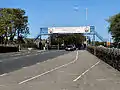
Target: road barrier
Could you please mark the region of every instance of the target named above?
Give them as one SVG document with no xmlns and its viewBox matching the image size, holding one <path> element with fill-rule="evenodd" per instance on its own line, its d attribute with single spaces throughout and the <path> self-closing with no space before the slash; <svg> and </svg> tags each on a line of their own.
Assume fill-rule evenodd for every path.
<svg viewBox="0 0 120 90">
<path fill-rule="evenodd" d="M 111 48 L 101 47 L 97 46 L 99 47 L 89 46 L 88 45 L 87 49 L 90 53 L 94 54 L 95 52 L 95 56 L 96 56 L 102 60 L 116 69 L 120 71 L 120 49 Z"/>
</svg>

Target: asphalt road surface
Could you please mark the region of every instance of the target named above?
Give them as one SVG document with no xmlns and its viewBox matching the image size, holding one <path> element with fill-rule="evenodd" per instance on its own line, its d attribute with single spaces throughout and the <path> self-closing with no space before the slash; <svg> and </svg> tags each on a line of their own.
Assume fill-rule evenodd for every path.
<svg viewBox="0 0 120 90">
<path fill-rule="evenodd" d="M 30 50 L 32 51 L 28 50 L 23 50 L 19 52 L 15 52 L 5 53 L 0 53 L 0 60 L 9 60 L 10 58 L 14 59 L 12 58 L 17 58 L 18 57 L 30 55 L 43 52 L 45 51 L 41 50 Z"/>
<path fill-rule="evenodd" d="M 0 75 L 0 90 L 120 90 L 120 72 L 114 69 L 110 66 L 97 58 L 91 54 L 86 51 L 82 50 L 80 51 L 67 52 L 65 51 L 50 51 L 42 53 L 40 53 L 37 55 L 31 55 L 26 57 L 22 57 L 18 59 L 16 59 L 20 64 L 21 65 L 25 63 L 26 63 L 23 67 L 11 72 Z M 11 62 L 15 60 L 13 60 L 6 60 L 2 62 Z M 14 64 L 12 65 L 17 64 L 16 66 L 19 66 L 16 61 L 16 63 L 12 63 Z M 29 62 L 29 65 L 25 65 L 28 64 Z"/>
<path fill-rule="evenodd" d="M 17 54 L 15 53 L 6 53 L 0 56 L 2 56 L 2 59 L 0 59 L 0 74 L 7 73 L 12 71 L 17 70 L 21 68 L 33 65 L 39 62 L 42 62 L 47 60 L 50 59 L 54 58 L 60 55 L 62 55 L 66 53 L 67 53 L 69 52 L 59 51 L 54 51 L 56 50 L 50 51 L 43 51 L 37 50 L 34 50 L 30 51 L 26 51 L 18 52 Z"/>
</svg>

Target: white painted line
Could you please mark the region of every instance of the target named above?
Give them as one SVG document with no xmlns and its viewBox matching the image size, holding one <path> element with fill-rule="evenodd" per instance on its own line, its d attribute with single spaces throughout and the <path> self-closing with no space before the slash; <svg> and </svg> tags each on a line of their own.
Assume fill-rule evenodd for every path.
<svg viewBox="0 0 120 90">
<path fill-rule="evenodd" d="M 23 58 L 30 56 L 35 56 L 35 54 L 31 54 L 31 55 L 20 56 L 18 57 L 8 58 L 14 60 L 16 59 Z M 23 53 L 22 55 L 26 54 L 27 53 Z M 4 60 L 9 60 L 7 59 L 1 59 Z M 40 54 L 42 53 L 37 53 Z M 43 52 L 43 54 L 44 54 L 44 53 Z"/>
<path fill-rule="evenodd" d="M 36 63 L 39 64 L 41 63 Z"/>
<path fill-rule="evenodd" d="M 88 69 L 75 79 L 72 81 L 74 82 L 78 80 L 89 71 L 101 62 L 99 61 L 93 65 Z"/>
<path fill-rule="evenodd" d="M 24 68 L 28 68 L 26 67 L 21 67 Z"/>
<path fill-rule="evenodd" d="M 15 59 L 19 59 L 21 57 L 14 57 L 16 58 L 12 58 Z"/>
<path fill-rule="evenodd" d="M 30 56 L 35 56 L 35 54 L 33 54 L 29 55 L 21 56 L 17 57 L 9 58 L 10 61 L 11 58 L 13 60 L 21 58 L 24 58 Z M 37 53 L 39 54 L 43 54 L 53 52 L 57 52 L 55 51 L 46 52 L 48 51 L 41 53 Z M 24 53 L 20 55 L 28 54 L 29 53 Z M 7 60 L 9 59 L 1 59 L 3 60 Z"/>
<path fill-rule="evenodd" d="M 68 66 L 68 65 L 73 63 L 77 61 L 78 59 L 78 50 L 76 56 L 74 60 L 66 64 L 60 66 L 52 69 L 43 73 L 33 77 L 25 80 L 23 81 L 18 83 L 18 84 L 22 84 L 32 80 L 42 76 L 51 72 L 59 69 L 63 67 Z"/>
<path fill-rule="evenodd" d="M 46 54 L 52 52 L 54 51 L 52 51 L 48 52 L 47 50 L 46 52 L 38 53 L 41 54 Z"/>
<path fill-rule="evenodd" d="M 95 79 L 98 81 L 104 81 L 109 79 Z"/>
<path fill-rule="evenodd" d="M 9 56 L 15 56 L 20 55 L 22 54 L 14 54 L 12 55 Z"/>
<path fill-rule="evenodd" d="M 7 74 L 8 73 L 3 73 L 5 74 L 0 75 L 2 78 L 2 76 L 6 76 Z"/>
</svg>

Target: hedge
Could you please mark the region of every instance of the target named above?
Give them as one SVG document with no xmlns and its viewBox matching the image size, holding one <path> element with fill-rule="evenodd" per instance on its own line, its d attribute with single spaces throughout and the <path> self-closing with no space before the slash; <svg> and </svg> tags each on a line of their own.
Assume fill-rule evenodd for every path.
<svg viewBox="0 0 120 90">
<path fill-rule="evenodd" d="M 110 65 L 116 69 L 120 71 L 120 49 L 111 48 L 101 47 L 88 46 L 87 49 L 90 53 L 94 54 L 94 49 L 95 51 L 95 55 L 102 60 Z"/>
<path fill-rule="evenodd" d="M 32 44 L 22 44 L 20 45 L 22 49 L 23 48 L 37 48 L 37 45 L 35 44 L 30 43 Z"/>
<path fill-rule="evenodd" d="M 0 46 L 0 53 L 13 52 L 15 52 L 19 51 L 19 48 L 15 46 Z"/>
</svg>

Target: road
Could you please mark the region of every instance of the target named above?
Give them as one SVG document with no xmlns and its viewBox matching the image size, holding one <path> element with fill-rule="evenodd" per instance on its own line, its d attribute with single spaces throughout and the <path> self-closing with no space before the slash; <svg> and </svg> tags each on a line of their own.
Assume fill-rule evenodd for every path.
<svg viewBox="0 0 120 90">
<path fill-rule="evenodd" d="M 17 59 L 9 60 L 9 58 L 6 59 L 4 58 L 2 61 L 3 62 L 12 62 L 11 67 L 13 67 L 15 68 L 20 65 L 20 66 L 24 64 L 21 68 L 13 70 L 9 67 L 7 68 L 10 68 L 10 72 L 0 75 L 0 90 L 119 90 L 120 88 L 120 72 L 119 72 L 110 66 L 91 54 L 84 50 L 69 52 L 62 50 L 60 51 L 49 51 L 38 53 L 39 52 L 34 52 L 34 54 L 29 54 L 29 56 L 25 57 L 21 56 L 23 57 Z M 16 61 L 14 64 L 13 61 Z M 16 67 L 13 66 L 16 65 Z M 13 58 L 15 57 L 10 57 Z"/>
<path fill-rule="evenodd" d="M 30 51 L 24 51 L 15 53 L 11 53 L 1 54 L 0 65 L 0 72 L 1 74 L 10 72 L 15 70 L 19 70 L 18 69 L 33 65 L 40 62 L 46 61 L 46 60 L 54 58 L 60 55 L 62 55 L 66 53 L 67 53 L 69 52 L 59 51 L 45 51 L 34 50 Z"/>
</svg>

